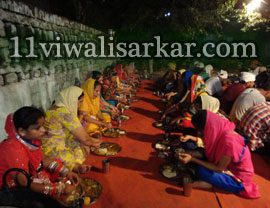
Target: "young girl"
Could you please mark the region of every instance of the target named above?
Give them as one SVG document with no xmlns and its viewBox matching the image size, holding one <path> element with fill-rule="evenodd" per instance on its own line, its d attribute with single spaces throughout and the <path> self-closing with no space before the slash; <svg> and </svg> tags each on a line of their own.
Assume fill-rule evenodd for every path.
<svg viewBox="0 0 270 208">
<path fill-rule="evenodd" d="M 60 199 L 60 197 L 69 195 L 76 190 L 76 186 L 78 183 L 78 175 L 69 171 L 60 160 L 43 157 L 41 150 L 41 141 L 45 135 L 45 131 L 43 126 L 45 118 L 43 113 L 38 109 L 31 107 L 22 107 L 13 114 L 9 115 L 6 120 L 5 129 L 8 135 L 7 139 L 0 143 L 0 188 L 3 184 L 2 177 L 7 170 L 13 168 L 20 168 L 27 172 L 31 177 L 31 190 L 53 196 L 55 198 Z M 21 185 L 26 187 L 27 179 L 23 174 L 20 173 L 8 178 L 7 183 L 11 186 L 16 186 L 15 181 Z M 71 180 L 71 185 L 61 181 L 60 179 Z"/>
</svg>

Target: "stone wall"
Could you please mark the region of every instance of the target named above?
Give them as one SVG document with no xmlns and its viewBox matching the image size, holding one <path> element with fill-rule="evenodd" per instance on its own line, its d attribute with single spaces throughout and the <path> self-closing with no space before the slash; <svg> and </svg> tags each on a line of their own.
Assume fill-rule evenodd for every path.
<svg viewBox="0 0 270 208">
<path fill-rule="evenodd" d="M 61 37 L 62 41 L 70 42 L 85 41 L 97 41 L 97 36 L 102 34 L 100 31 L 55 15 L 47 13 L 37 8 L 19 2 L 8 0 L 0 0 L 0 140 L 5 138 L 4 124 L 7 115 L 21 107 L 27 105 L 34 105 L 45 110 L 49 108 L 57 93 L 64 88 L 74 84 L 76 78 L 82 83 L 89 69 L 93 69 L 103 71 L 105 67 L 112 64 L 116 60 L 110 59 L 103 60 L 101 59 L 79 58 L 56 58 L 52 57 L 46 58 L 42 52 L 37 47 L 35 42 L 35 50 L 38 55 L 38 58 L 24 58 L 29 52 L 28 42 L 24 38 L 34 37 L 36 41 L 40 41 L 47 42 L 54 41 L 56 37 Z M 10 56 L 14 53 L 14 41 L 9 39 L 15 37 L 19 37 L 19 52 L 22 58 L 14 58 Z"/>
</svg>

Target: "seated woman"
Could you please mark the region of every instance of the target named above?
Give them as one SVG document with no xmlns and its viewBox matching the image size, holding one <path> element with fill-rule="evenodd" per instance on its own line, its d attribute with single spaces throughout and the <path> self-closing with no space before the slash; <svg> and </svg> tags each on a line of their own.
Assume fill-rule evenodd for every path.
<svg viewBox="0 0 270 208">
<path fill-rule="evenodd" d="M 104 118 L 106 119 L 106 117 L 111 116 L 114 118 L 118 116 L 120 112 L 116 106 L 114 105 L 117 103 L 109 101 L 105 101 L 101 94 L 100 95 L 100 109 L 102 113 Z M 98 81 L 101 85 L 102 87 L 103 81 L 103 77 L 102 73 L 101 73 L 97 71 L 92 71 L 89 77 L 93 79 Z"/>
<path fill-rule="evenodd" d="M 168 83 L 174 80 L 176 68 L 176 64 L 173 62 L 169 63 L 168 62 L 167 70 L 165 74 L 159 79 L 156 81 L 154 86 L 156 90 L 157 91 L 164 92 L 166 91 L 166 87 Z"/>
<path fill-rule="evenodd" d="M 91 146 L 98 148 L 101 142 L 100 140 L 89 136 L 81 124 L 79 120 L 77 112 L 79 108 L 82 104 L 84 95 L 82 89 L 78 87 L 72 86 L 61 91 L 55 100 L 55 104 L 46 112 L 46 116 L 45 127 L 47 131 L 47 136 L 43 139 L 42 144 L 42 150 L 44 154 L 50 157 L 54 157 L 59 158 L 67 165 L 68 169 L 77 172 L 82 173 L 87 172 L 91 168 L 87 165 L 82 165 L 86 157 L 89 152 Z"/>
<path fill-rule="evenodd" d="M 117 92 L 120 94 L 129 94 L 129 93 L 132 88 L 129 84 L 125 76 L 125 74 L 122 68 L 122 64 L 117 64 L 114 68 L 114 70 L 117 74 L 116 82 L 117 84 Z"/>
<path fill-rule="evenodd" d="M 139 75 L 135 73 L 135 66 L 134 62 L 131 62 L 127 67 L 125 71 L 126 73 L 127 79 L 130 80 L 131 83 L 135 85 L 139 85 L 140 81 L 140 77 Z"/>
<path fill-rule="evenodd" d="M 31 178 L 31 184 L 30 189 L 33 191 L 43 193 L 52 196 L 58 200 L 64 196 L 70 195 L 75 190 L 78 183 L 78 178 L 77 174 L 70 171 L 64 166 L 62 162 L 57 159 L 50 158 L 43 155 L 41 149 L 41 142 L 45 135 L 45 130 L 43 126 L 44 125 L 45 117 L 44 113 L 33 107 L 22 107 L 13 114 L 9 115 L 6 120 L 5 128 L 8 138 L 0 143 L 0 187 L 2 187 L 3 183 L 2 179 L 5 172 L 12 168 L 18 168 L 24 170 Z M 14 172 L 14 176 L 11 171 L 12 178 L 10 174 L 7 178 L 7 184 L 12 187 L 17 185 L 16 182 L 23 186 L 27 186 L 27 178 L 21 173 Z M 71 181 L 71 185 L 68 184 L 61 181 L 65 177 Z"/>
<path fill-rule="evenodd" d="M 202 78 L 203 77 L 201 77 L 197 75 L 192 75 L 189 79 L 186 88 L 185 93 L 183 93 L 183 97 L 182 98 L 177 105 L 172 106 L 168 109 L 167 109 L 163 115 L 162 114 L 161 120 L 165 120 L 167 115 L 172 114 L 170 115 L 174 115 L 174 118 L 171 124 L 172 124 L 179 120 L 185 112 L 187 112 L 190 106 L 191 106 L 198 96 L 205 95 L 207 95 L 206 89 L 207 91 L 207 89 Z M 178 112 L 176 115 L 175 112 Z M 186 82 L 187 81 L 183 82 L 186 83 Z"/>
<path fill-rule="evenodd" d="M 203 94 L 199 96 L 198 96 L 192 105 L 189 110 L 189 112 L 184 113 L 183 117 L 179 120 L 177 122 L 179 123 L 177 127 L 183 130 L 183 134 L 187 134 L 184 132 L 195 132 L 196 135 L 196 131 L 194 131 L 194 127 L 191 121 L 193 116 L 199 111 L 202 110 L 208 110 L 214 113 L 218 113 L 220 105 L 220 103 L 218 99 L 207 94 Z M 203 141 L 198 137 L 186 137 L 182 136 L 180 139 L 181 143 L 182 142 L 184 149 L 189 150 L 197 150 L 199 146 L 200 147 L 204 147 L 203 145 Z"/>
<path fill-rule="evenodd" d="M 100 96 L 101 84 L 96 80 L 90 78 L 83 84 L 82 88 L 84 92 L 84 97 L 83 102 L 79 109 L 80 112 L 84 114 L 84 121 L 86 121 L 86 130 L 89 135 L 93 135 L 97 133 L 101 133 L 106 128 L 112 128 L 111 119 L 109 115 L 104 118 L 104 117 L 100 110 Z"/>
<path fill-rule="evenodd" d="M 111 104 L 117 107 L 118 103 L 126 103 L 128 99 L 120 97 L 118 93 L 118 89 L 116 79 L 117 81 L 117 73 L 114 71 L 110 71 L 104 78 L 103 84 L 102 87 L 102 95 L 105 100 Z"/>
<path fill-rule="evenodd" d="M 235 125 L 231 122 L 218 116 L 218 115 L 206 110 L 202 110 L 192 117 L 192 122 L 199 134 L 203 135 L 203 140 L 205 148 L 205 155 L 208 161 L 201 160 L 191 156 L 190 154 L 184 153 L 179 153 L 179 159 L 186 164 L 187 163 L 192 162 L 198 164 L 197 174 L 199 181 L 194 182 L 193 187 L 196 188 L 212 188 L 213 186 L 223 190 L 238 194 L 243 197 L 250 198 L 259 198 L 258 187 L 255 183 L 252 182 L 252 178 L 254 174 L 253 166 L 249 149 L 246 144 L 245 139 L 234 131 Z M 186 137 L 190 137 L 188 134 Z"/>
</svg>

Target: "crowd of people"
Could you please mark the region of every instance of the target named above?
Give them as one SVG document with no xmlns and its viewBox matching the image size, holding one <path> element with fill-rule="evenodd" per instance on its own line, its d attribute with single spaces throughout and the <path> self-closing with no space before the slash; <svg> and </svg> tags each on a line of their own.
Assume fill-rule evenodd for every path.
<svg viewBox="0 0 270 208">
<path fill-rule="evenodd" d="M 178 159 L 185 164 L 192 162 L 197 165 L 196 180 L 192 186 L 196 188 L 207 188 L 216 187 L 233 193 L 237 193 L 241 196 L 248 198 L 259 198 L 258 186 L 252 182 L 254 171 L 250 151 L 261 152 L 270 152 L 270 135 L 269 131 L 270 123 L 270 102 L 266 102 L 270 99 L 270 74 L 265 67 L 259 66 L 257 61 L 252 63 L 252 70 L 239 72 L 237 75 L 230 76 L 226 70 L 220 70 L 216 71 L 212 65 L 205 65 L 202 63 L 196 62 L 191 68 L 179 67 L 173 62 L 169 63 L 167 72 L 155 83 L 155 90 L 154 94 L 160 96 L 165 104 L 165 108 L 160 110 L 161 117 L 154 125 L 168 132 L 182 132 L 183 134 L 180 139 L 182 146 L 185 150 L 185 153 L 178 153 Z"/>
<path fill-rule="evenodd" d="M 49 195 L 53 197 L 61 202 L 63 198 L 74 193 L 79 182 L 78 174 L 85 173 L 91 170 L 91 164 L 83 164 L 91 149 L 99 149 L 102 142 L 101 136 L 105 131 L 112 128 L 112 119 L 117 120 L 120 116 L 120 110 L 123 106 L 128 104 L 127 98 L 139 85 L 140 81 L 133 62 L 128 65 L 124 66 L 119 64 L 109 69 L 103 74 L 97 71 L 89 71 L 85 81 L 81 87 L 75 86 L 71 86 L 61 91 L 56 97 L 51 107 L 44 113 L 35 107 L 25 106 L 8 115 L 6 121 L 5 130 L 9 137 L 0 143 L 0 188 L 3 184 L 2 177 L 6 171 L 12 168 L 18 168 L 23 170 L 31 176 L 31 190 Z M 7 182 L 10 187 L 22 186 L 26 186 L 27 180 L 21 172 L 17 174 L 13 174 L 8 178 Z"/>
<path fill-rule="evenodd" d="M 182 132 L 180 139 L 185 151 L 178 154 L 178 158 L 183 164 L 192 163 L 197 165 L 196 180 L 192 186 L 196 188 L 207 188 L 216 187 L 239 195 L 248 198 L 259 198 L 258 186 L 252 181 L 254 171 L 250 151 L 269 151 L 270 135 L 269 129 L 270 121 L 270 92 L 270 74 L 265 67 L 255 67 L 253 71 L 240 72 L 237 79 L 230 79 L 227 70 L 220 70 L 216 72 L 212 65 L 205 65 L 201 63 L 195 63 L 192 69 L 177 66 L 173 61 L 168 66 L 168 71 L 154 84 L 155 90 L 154 95 L 161 96 L 166 108 L 160 110 L 161 116 L 155 125 L 170 132 Z M 112 128 L 112 120 L 119 120 L 121 108 L 129 103 L 127 97 L 140 85 L 140 78 L 133 63 L 126 65 L 118 64 L 102 73 L 97 71 L 89 71 L 82 86 L 71 86 L 61 91 L 56 97 L 52 105 L 45 113 L 34 107 L 26 106 L 7 116 L 5 128 L 8 138 L 0 143 L 0 188 L 3 184 L 2 178 L 5 172 L 11 168 L 18 168 L 22 169 L 31 176 L 31 190 L 52 196 L 61 202 L 62 197 L 75 193 L 79 180 L 78 174 L 85 173 L 91 170 L 91 164 L 83 164 L 92 149 L 99 149 L 102 142 L 102 135 L 107 130 Z M 25 186 L 27 182 L 25 177 L 21 173 L 8 178 L 8 183 L 11 187 L 19 185 Z M 184 132 L 193 132 L 192 135 Z"/>
</svg>

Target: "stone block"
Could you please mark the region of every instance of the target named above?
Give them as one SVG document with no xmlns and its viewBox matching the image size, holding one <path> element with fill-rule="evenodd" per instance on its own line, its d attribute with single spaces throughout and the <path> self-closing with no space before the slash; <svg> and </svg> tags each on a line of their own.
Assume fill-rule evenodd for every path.
<svg viewBox="0 0 270 208">
<path fill-rule="evenodd" d="M 35 31 L 33 27 L 29 26 L 27 26 L 26 28 L 25 26 L 26 32 L 26 36 L 29 37 L 34 35 L 35 33 Z"/>
<path fill-rule="evenodd" d="M 0 49 L 0 64 L 10 63 L 11 61 L 9 55 L 9 50 L 7 48 L 4 48 Z"/>
<path fill-rule="evenodd" d="M 26 80 L 25 75 L 23 72 L 18 72 L 20 73 L 16 73 L 18 78 L 18 81 L 21 81 Z"/>
<path fill-rule="evenodd" d="M 2 75 L 0 75 L 0 86 L 3 86 L 4 84 L 4 79 Z"/>
<path fill-rule="evenodd" d="M 30 77 L 31 79 L 35 78 L 39 78 L 41 73 L 40 71 L 35 69 L 36 70 L 31 70 L 30 73 Z"/>
<path fill-rule="evenodd" d="M 5 31 L 6 35 L 8 38 L 11 37 L 15 37 L 17 34 L 17 29 L 15 25 L 10 23 L 7 23 L 3 26 L 5 27 Z"/>
<path fill-rule="evenodd" d="M 0 1 L 1 5 L 1 8 L 6 9 L 10 8 L 9 7 L 9 3 L 6 1 L 2 1 L 4 0 Z"/>
<path fill-rule="evenodd" d="M 5 69 L 4 68 L 0 68 L 0 75 L 6 74 L 7 73 Z"/>
<path fill-rule="evenodd" d="M 49 70 L 46 68 L 42 68 L 40 69 L 41 77 L 50 75 Z"/>
<path fill-rule="evenodd" d="M 3 21 L 0 20 L 0 37 L 5 37 L 6 35 L 5 28 L 4 30 L 5 26 L 4 24 Z"/>
<path fill-rule="evenodd" d="M 9 44 L 9 43 L 8 39 L 4 38 L 1 38 L 0 36 L 0 48 L 8 48 Z"/>
<path fill-rule="evenodd" d="M 6 85 L 9 84 L 18 82 L 18 77 L 16 73 L 14 71 L 13 73 L 9 73 L 4 75 L 4 81 Z"/>
<path fill-rule="evenodd" d="M 26 28 L 22 25 L 17 25 L 16 27 L 18 36 L 21 38 L 25 38 L 27 33 L 27 32 Z"/>
</svg>

